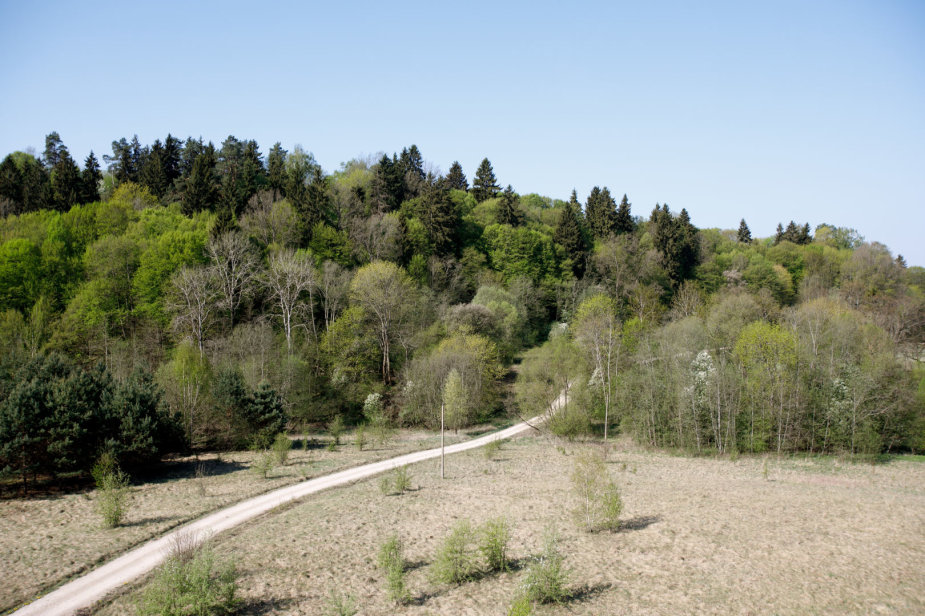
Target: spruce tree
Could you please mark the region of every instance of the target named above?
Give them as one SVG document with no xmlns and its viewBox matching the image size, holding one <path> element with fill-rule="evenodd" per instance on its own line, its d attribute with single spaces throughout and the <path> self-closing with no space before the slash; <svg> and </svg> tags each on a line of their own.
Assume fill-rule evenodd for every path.
<svg viewBox="0 0 925 616">
<path fill-rule="evenodd" d="M 781 223 L 777 225 L 775 236 L 774 244 L 776 245 L 780 243 L 780 242 L 784 240 L 784 231 L 783 227 Z"/>
<path fill-rule="evenodd" d="M 588 249 L 582 229 L 579 214 L 580 205 L 577 200 L 577 196 L 574 190 L 572 196 L 563 209 L 554 233 L 553 240 L 564 248 L 567 255 L 572 263 L 572 270 L 576 277 L 581 278 L 584 274 L 587 263 Z"/>
<path fill-rule="evenodd" d="M 158 138 L 152 145 L 144 159 L 139 175 L 140 183 L 148 188 L 153 195 L 159 198 L 163 197 L 166 193 L 169 186 L 169 182 L 164 165 L 163 153 L 163 146 Z"/>
<path fill-rule="evenodd" d="M 168 186 L 172 186 L 177 179 L 181 177 L 181 171 L 182 153 L 180 140 L 168 133 L 164 143 L 162 157 L 162 163 Z"/>
<path fill-rule="evenodd" d="M 270 190 L 274 191 L 274 198 L 283 194 L 285 182 L 285 164 L 287 151 L 281 147 L 281 142 L 276 142 L 269 152 L 267 161 L 268 165 L 268 175 L 267 179 Z"/>
<path fill-rule="evenodd" d="M 429 186 L 422 198 L 422 207 L 418 215 L 427 233 L 436 256 L 442 256 L 454 254 L 458 248 L 459 215 L 449 195 L 449 189 L 438 184 Z"/>
<path fill-rule="evenodd" d="M 58 164 L 61 156 L 62 150 L 66 150 L 58 133 L 54 131 L 45 136 L 45 149 L 43 155 L 43 159 L 46 169 L 51 170 Z"/>
<path fill-rule="evenodd" d="M 616 213 L 614 226 L 616 235 L 634 232 L 635 226 L 631 213 L 631 205 L 626 194 L 624 194 Z"/>
<path fill-rule="evenodd" d="M 509 184 L 502 193 L 498 208 L 497 221 L 500 224 L 505 224 L 513 226 L 517 226 L 521 224 L 523 220 L 523 214 L 518 205 L 517 196 Z"/>
<path fill-rule="evenodd" d="M 384 213 L 394 210 L 400 205 L 403 195 L 403 181 L 397 157 L 390 157 L 384 154 L 375 168 L 374 185 L 374 197 L 377 208 L 380 213 Z"/>
<path fill-rule="evenodd" d="M 92 203 L 100 200 L 99 187 L 102 176 L 99 164 L 92 150 L 84 161 L 84 168 L 81 174 L 81 195 L 82 193 L 81 201 L 85 203 Z"/>
<path fill-rule="evenodd" d="M 185 214 L 189 215 L 202 210 L 211 210 L 216 203 L 218 192 L 215 176 L 215 161 L 214 156 L 208 149 L 197 157 L 185 186 L 182 209 Z"/>
<path fill-rule="evenodd" d="M 467 179 L 459 162 L 454 160 L 445 179 L 445 182 L 448 188 L 457 190 L 468 191 L 469 186 Z"/>
<path fill-rule="evenodd" d="M 616 205 L 607 187 L 601 188 L 595 186 L 589 195 L 586 206 L 586 218 L 592 234 L 597 238 L 605 238 L 616 232 Z"/>
<path fill-rule="evenodd" d="M 484 158 L 477 169 L 473 185 L 472 193 L 479 202 L 495 197 L 498 193 L 499 187 L 490 162 L 487 158 Z"/>
<path fill-rule="evenodd" d="M 0 213 L 4 216 L 11 214 L 18 214 L 22 212 L 23 192 L 23 180 L 21 171 L 14 161 L 12 155 L 7 155 L 0 165 L 0 202 Z"/>
<path fill-rule="evenodd" d="M 739 243 L 750 244 L 752 241 L 750 230 L 743 217 L 740 222 L 737 235 L 737 240 Z"/>
<path fill-rule="evenodd" d="M 66 148 L 62 146 L 58 153 L 57 162 L 52 170 L 51 177 L 51 185 L 53 197 L 53 206 L 60 211 L 66 211 L 79 202 L 82 191 L 80 172 Z"/>
</svg>

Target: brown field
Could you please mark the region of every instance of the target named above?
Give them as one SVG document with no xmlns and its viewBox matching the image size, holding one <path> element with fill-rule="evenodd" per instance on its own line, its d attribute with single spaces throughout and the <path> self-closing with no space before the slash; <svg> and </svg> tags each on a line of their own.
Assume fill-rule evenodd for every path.
<svg viewBox="0 0 925 616">
<path fill-rule="evenodd" d="M 331 592 L 353 595 L 360 614 L 454 615 L 505 614 L 524 577 L 523 568 L 451 588 L 429 582 L 427 572 L 437 545 L 455 521 L 466 517 L 478 524 L 491 517 L 506 516 L 515 523 L 512 552 L 522 565 L 538 552 L 543 529 L 552 524 L 558 527 L 575 597 L 567 604 L 538 607 L 536 614 L 923 614 L 925 606 L 925 463 L 902 460 L 883 465 L 847 463 L 831 458 L 817 460 L 746 458 L 736 460 L 682 457 L 641 451 L 624 442 L 610 453 L 608 468 L 623 490 L 623 531 L 588 535 L 572 523 L 569 475 L 575 452 L 583 446 L 530 437 L 509 442 L 494 463 L 476 451 L 447 458 L 447 480 L 439 479 L 439 460 L 412 466 L 414 491 L 401 496 L 382 496 L 376 478 L 321 494 L 258 519 L 212 541 L 220 557 L 234 559 L 241 574 L 239 584 L 246 614 L 324 614 Z M 413 604 L 399 607 L 386 600 L 383 577 L 374 564 L 378 547 L 389 533 L 397 533 L 405 542 Z M 132 613 L 137 589 L 117 598 L 98 613 L 112 615 Z"/>
<path fill-rule="evenodd" d="M 421 431 L 401 431 L 385 446 L 367 445 L 362 452 L 353 447 L 349 433 L 335 452 L 323 447 L 330 439 L 316 436 L 314 446 L 307 451 L 300 448 L 291 450 L 287 464 L 273 469 L 266 480 L 249 470 L 257 453 L 235 452 L 180 459 L 166 463 L 157 477 L 131 487 L 126 519 L 122 527 L 114 529 L 103 529 L 92 491 L 23 499 L 19 498 L 0 500 L 0 564 L 3 580 L 0 586 L 0 614 L 148 539 L 209 512 L 272 489 L 345 468 L 439 445 L 439 438 Z M 195 476 L 199 461 L 205 474 L 200 479 Z M 447 440 L 453 443 L 466 437 L 461 435 Z"/>
</svg>

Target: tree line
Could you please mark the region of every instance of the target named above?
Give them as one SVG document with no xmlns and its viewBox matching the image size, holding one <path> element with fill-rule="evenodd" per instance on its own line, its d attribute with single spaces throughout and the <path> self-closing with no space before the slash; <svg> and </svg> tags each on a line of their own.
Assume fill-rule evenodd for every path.
<svg viewBox="0 0 925 616">
<path fill-rule="evenodd" d="M 737 230 L 697 229 L 687 212 L 657 203 L 647 217 L 635 216 L 626 194 L 618 202 L 607 187 L 594 187 L 582 204 L 575 191 L 564 201 L 502 187 L 487 157 L 470 181 L 458 161 L 443 175 L 412 145 L 392 154 L 352 160 L 326 174 L 309 151 L 274 144 L 265 157 L 255 141 L 229 137 L 218 146 L 195 139 L 167 138 L 142 146 L 137 138 L 113 141 L 104 172 L 91 152 L 79 170 L 56 132 L 48 135 L 43 156 L 13 152 L 0 165 L 0 398 L 4 417 L 22 412 L 14 392 L 24 366 L 56 353 L 80 371 L 103 370 L 116 385 L 143 373 L 158 392 L 167 418 L 175 418 L 185 447 L 231 447 L 261 441 L 276 427 L 324 423 L 335 417 L 361 422 L 363 400 L 379 394 L 393 422 L 434 426 L 452 375 L 455 428 L 482 419 L 503 406 L 500 384 L 507 363 L 527 347 L 584 349 L 580 321 L 610 322 L 609 352 L 598 348 L 584 364 L 585 383 L 608 382 L 604 391 L 587 386 L 587 420 L 604 429 L 629 431 L 650 444 L 725 449 L 731 438 L 741 449 L 804 449 L 913 448 L 922 401 L 923 272 L 849 228 L 791 223 L 771 238 L 753 239 L 744 218 Z M 855 397 L 851 428 L 822 409 L 837 382 L 854 385 L 863 374 L 874 393 L 894 385 L 892 402 L 874 412 L 874 397 Z M 841 330 L 854 323 L 853 344 L 865 339 L 870 347 L 851 356 L 841 346 L 804 348 L 821 333 L 796 324 L 813 305 Z M 770 340 L 778 340 L 783 356 L 763 360 Z M 776 397 L 758 396 L 771 384 L 788 383 Z M 0 454 L 11 473 L 17 466 L 8 446 Z M 884 426 L 875 422 L 897 414 L 907 419 Z M 725 427 L 716 433 L 712 412 Z M 706 350 L 697 371 L 690 366 Z"/>
</svg>

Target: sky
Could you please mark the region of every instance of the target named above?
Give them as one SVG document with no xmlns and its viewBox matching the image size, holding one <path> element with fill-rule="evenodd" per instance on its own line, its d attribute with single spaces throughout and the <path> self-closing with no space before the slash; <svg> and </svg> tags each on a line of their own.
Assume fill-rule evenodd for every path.
<svg viewBox="0 0 925 616">
<path fill-rule="evenodd" d="M 648 216 L 656 202 L 687 209 L 697 227 L 736 228 L 743 217 L 756 237 L 772 236 L 778 222 L 827 223 L 857 229 L 867 240 L 882 242 L 912 265 L 925 266 L 925 1 L 638 2 L 236 2 L 16 2 L 0 0 L 0 155 L 32 147 L 41 153 L 46 133 L 57 131 L 76 159 L 111 152 L 111 141 L 136 134 L 144 144 L 167 135 L 203 137 L 218 144 L 229 135 L 258 141 L 264 155 L 277 140 L 288 150 L 299 143 L 330 172 L 351 159 L 417 144 L 425 160 L 444 172 L 457 159 L 470 179 L 481 160 L 489 157 L 500 184 L 565 200 L 574 187 L 583 202 L 593 186 L 607 186 L 617 198 L 627 193 L 635 215 Z"/>
</svg>

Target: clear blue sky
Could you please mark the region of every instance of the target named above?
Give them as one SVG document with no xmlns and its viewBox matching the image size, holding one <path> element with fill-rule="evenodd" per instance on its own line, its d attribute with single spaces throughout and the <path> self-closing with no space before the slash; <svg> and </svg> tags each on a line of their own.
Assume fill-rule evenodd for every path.
<svg viewBox="0 0 925 616">
<path fill-rule="evenodd" d="M 482 157 L 490 158 L 499 181 L 517 189 L 565 199 L 574 186 L 583 200 L 593 185 L 607 185 L 617 196 L 628 193 L 635 214 L 648 216 L 656 201 L 687 208 L 697 226 L 735 228 L 743 215 L 756 236 L 770 236 L 778 222 L 829 222 L 858 229 L 869 240 L 879 240 L 917 266 L 925 263 L 925 1 L 817 2 L 436 2 L 276 3 L 198 2 L 0 2 L 0 155 L 30 146 L 41 152 L 46 134 L 56 129 L 77 159 L 109 152 L 111 140 L 137 133 L 144 144 L 168 134 L 201 136 L 218 143 L 228 135 L 258 140 L 265 154 L 274 141 L 306 147 L 329 172 L 353 157 L 417 144 L 426 159 L 445 171 L 457 158 L 470 178 Z"/>
</svg>

